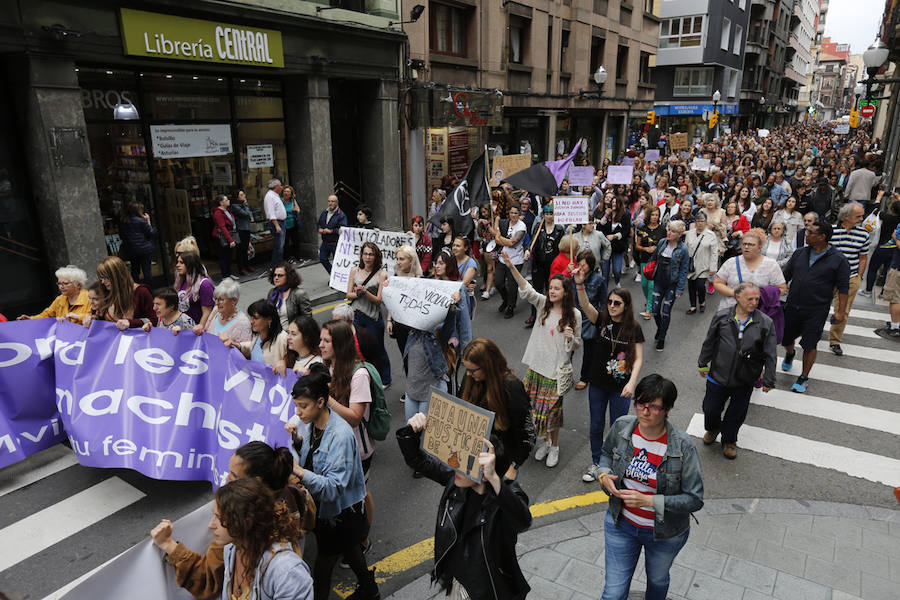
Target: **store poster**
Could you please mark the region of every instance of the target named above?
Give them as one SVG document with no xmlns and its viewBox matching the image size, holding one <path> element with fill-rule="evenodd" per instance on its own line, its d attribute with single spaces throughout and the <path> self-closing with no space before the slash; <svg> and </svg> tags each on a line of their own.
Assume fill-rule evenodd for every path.
<svg viewBox="0 0 900 600">
<path fill-rule="evenodd" d="M 450 174 L 460 178 L 464 177 L 469 165 L 469 151 L 468 153 L 469 138 L 467 129 L 460 131 L 451 131 L 448 136 L 448 169 Z"/>
<path fill-rule="evenodd" d="M 274 167 L 274 153 L 272 144 L 262 144 L 260 145 L 248 145 L 246 148 L 247 154 L 248 168 L 259 168 Z"/>
<path fill-rule="evenodd" d="M 211 124 L 207 125 L 150 125 L 153 156 L 157 158 L 186 158 L 227 155 L 233 152 L 230 124 Z"/>
</svg>

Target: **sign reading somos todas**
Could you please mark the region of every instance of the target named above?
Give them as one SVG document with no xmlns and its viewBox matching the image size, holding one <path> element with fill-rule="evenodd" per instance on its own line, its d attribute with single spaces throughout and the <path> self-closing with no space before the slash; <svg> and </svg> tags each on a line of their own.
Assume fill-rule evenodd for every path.
<svg viewBox="0 0 900 600">
<path fill-rule="evenodd" d="M 483 478 L 478 460 L 479 454 L 485 450 L 484 438 L 489 438 L 495 414 L 432 387 L 426 428 L 422 436 L 422 446 L 425 451 L 453 468 L 458 472 L 479 484 Z"/>
<path fill-rule="evenodd" d="M 341 292 L 346 292 L 351 269 L 359 264 L 362 246 L 366 242 L 374 242 L 382 252 L 382 264 L 388 275 L 393 275 L 396 264 L 396 250 L 403 245 L 414 245 L 414 236 L 403 232 L 380 231 L 358 228 L 342 227 L 335 252 L 329 286 Z"/>
</svg>

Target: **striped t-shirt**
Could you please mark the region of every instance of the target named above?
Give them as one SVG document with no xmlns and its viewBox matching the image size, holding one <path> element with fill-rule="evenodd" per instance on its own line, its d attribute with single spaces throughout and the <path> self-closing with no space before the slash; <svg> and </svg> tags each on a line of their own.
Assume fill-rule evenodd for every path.
<svg viewBox="0 0 900 600">
<path fill-rule="evenodd" d="M 665 456 L 667 448 L 667 433 L 655 440 L 648 440 L 640 434 L 639 428 L 635 428 L 632 437 L 632 444 L 634 448 L 634 455 L 624 474 L 623 481 L 625 488 L 649 495 L 655 495 L 657 487 L 657 470 Z M 653 529 L 655 520 L 655 512 L 653 508 L 634 508 L 623 506 L 622 515 L 635 526 Z"/>
<path fill-rule="evenodd" d="M 861 226 L 854 226 L 849 232 L 842 226 L 838 226 L 834 230 L 830 243 L 835 249 L 843 253 L 848 260 L 850 265 L 850 276 L 856 275 L 858 271 L 860 256 L 867 253 L 869 241 L 869 233 Z"/>
</svg>

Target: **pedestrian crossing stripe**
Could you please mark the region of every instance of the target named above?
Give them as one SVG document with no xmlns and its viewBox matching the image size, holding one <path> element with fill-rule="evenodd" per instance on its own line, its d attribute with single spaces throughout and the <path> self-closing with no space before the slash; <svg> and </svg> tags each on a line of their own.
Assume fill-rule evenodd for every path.
<svg viewBox="0 0 900 600">
<path fill-rule="evenodd" d="M 61 444 L 58 444 L 34 455 L 27 460 L 8 466 L 0 471 L 0 497 L 13 492 L 77 464 L 77 458 L 71 449 Z"/>
<path fill-rule="evenodd" d="M 825 398 L 776 389 L 772 389 L 767 394 L 761 390 L 754 390 L 750 400 L 751 404 L 773 408 L 807 416 L 819 418 L 844 424 L 892 434 L 900 436 L 900 413 L 832 400 Z"/>
<path fill-rule="evenodd" d="M 849 311 L 849 318 L 853 319 L 856 318 L 864 320 L 871 320 L 883 322 L 889 320 L 890 316 L 889 312 L 883 312 L 859 310 L 858 311 L 856 305 Z M 833 314 L 833 307 L 829 310 L 829 314 Z"/>
<path fill-rule="evenodd" d="M 844 335 L 850 335 L 867 338 L 876 339 L 881 339 L 874 331 L 875 328 L 858 326 L 847 324 L 844 329 Z"/>
<path fill-rule="evenodd" d="M 816 380 L 836 383 L 878 391 L 895 394 L 900 390 L 900 378 L 836 366 L 819 364 L 814 364 L 809 375 L 810 380 L 814 384 Z M 802 371 L 802 350 L 798 348 L 790 371 L 785 372 L 781 370 L 783 356 L 779 356 L 777 363 L 778 372 L 799 376 Z"/>
<path fill-rule="evenodd" d="M 900 364 L 900 351 L 841 343 L 841 348 L 845 357 L 846 356 L 865 359 L 871 361 L 876 361 L 896 364 Z M 821 352 L 830 352 L 830 345 L 828 341 L 820 341 L 817 345 L 817 349 Z"/>
<path fill-rule="evenodd" d="M 894 487 L 900 486 L 900 460 L 796 436 L 753 426 L 743 425 L 739 431 L 738 445 L 740 449 L 756 452 L 791 462 L 835 470 L 845 474 Z M 694 413 L 687 430 L 687 434 L 701 438 L 705 432 L 703 414 Z"/>
</svg>

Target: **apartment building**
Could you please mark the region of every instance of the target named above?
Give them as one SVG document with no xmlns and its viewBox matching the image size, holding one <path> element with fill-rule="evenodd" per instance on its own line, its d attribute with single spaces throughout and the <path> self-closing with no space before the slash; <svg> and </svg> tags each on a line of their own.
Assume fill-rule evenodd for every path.
<svg viewBox="0 0 900 600">
<path fill-rule="evenodd" d="M 409 38 L 408 67 L 402 93 L 405 158 L 408 181 L 407 205 L 412 214 L 422 214 L 430 191 L 447 175 L 461 176 L 472 159 L 486 146 L 502 154 L 531 154 L 534 161 L 546 160 L 568 151 L 580 137 L 588 141 L 584 157 L 592 165 L 636 142 L 649 110 L 653 108 L 654 86 L 649 75 L 655 58 L 659 28 L 658 0 L 564 0 L 551 2 L 532 0 L 481 2 L 474 0 L 436 0 L 429 2 L 421 19 L 404 27 Z M 408 14 L 417 2 L 404 0 L 401 14 Z M 594 74 L 602 70 L 606 79 L 601 87 L 594 80 Z"/>
<path fill-rule="evenodd" d="M 815 62 L 815 48 L 816 32 L 819 4 L 818 0 L 796 0 L 790 22 L 791 26 L 789 38 L 789 63 L 785 68 L 785 76 L 796 84 L 790 92 L 796 95 L 789 100 L 789 105 L 794 109 L 791 120 L 795 121 L 806 118 L 809 105 L 810 84 Z"/>
<path fill-rule="evenodd" d="M 795 53 L 789 44 L 794 16 L 793 6 L 797 0 L 750 0 L 750 32 L 748 36 L 742 83 L 740 113 L 748 126 L 775 126 L 793 121 L 792 115 L 795 111 L 800 84 L 800 76 L 795 73 L 793 67 L 786 74 L 786 67 L 791 61 Z"/>
<path fill-rule="evenodd" d="M 745 43 L 749 24 L 750 12 L 747 0 L 665 0 L 660 9 L 660 34 L 656 65 L 652 71 L 652 80 L 656 86 L 655 110 L 663 128 L 669 131 L 688 132 L 690 138 L 696 141 L 706 139 L 708 126 L 703 117 L 716 107 L 720 115 L 720 127 L 729 128 L 738 114 Z M 720 101 L 716 106 L 712 98 L 715 91 L 720 92 Z"/>
</svg>

